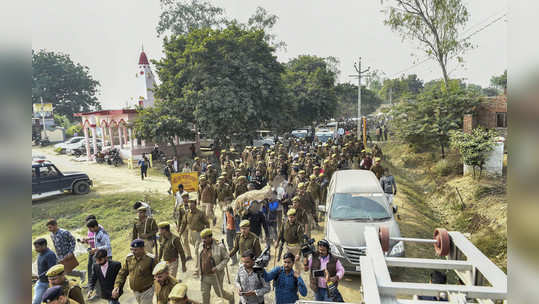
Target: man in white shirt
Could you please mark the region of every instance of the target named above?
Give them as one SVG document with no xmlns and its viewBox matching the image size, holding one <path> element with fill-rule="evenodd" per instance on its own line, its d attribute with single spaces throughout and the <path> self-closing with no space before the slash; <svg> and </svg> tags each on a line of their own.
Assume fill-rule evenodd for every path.
<svg viewBox="0 0 539 304">
<path fill-rule="evenodd" d="M 178 187 L 178 189 L 175 195 L 175 208 L 178 208 L 183 202 L 183 201 L 182 197 L 184 193 L 187 193 L 184 190 L 183 184 L 179 184 Z"/>
</svg>

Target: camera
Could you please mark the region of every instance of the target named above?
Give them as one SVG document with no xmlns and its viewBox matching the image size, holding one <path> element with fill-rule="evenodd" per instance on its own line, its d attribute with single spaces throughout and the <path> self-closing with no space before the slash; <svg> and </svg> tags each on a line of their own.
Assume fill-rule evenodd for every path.
<svg viewBox="0 0 539 304">
<path fill-rule="evenodd" d="M 325 270 L 314 270 L 313 273 L 314 277 L 324 277 L 325 275 Z"/>
<path fill-rule="evenodd" d="M 271 257 L 270 256 L 270 247 L 266 247 L 264 251 L 257 257 L 256 258 L 254 263 L 253 270 L 258 273 L 259 273 L 263 272 L 264 268 L 268 266 Z"/>
<path fill-rule="evenodd" d="M 309 239 L 307 235 L 304 235 L 303 238 L 303 242 L 300 249 L 303 256 L 305 256 L 305 257 L 315 252 L 316 250 L 314 244 L 315 240 L 313 238 Z"/>
</svg>

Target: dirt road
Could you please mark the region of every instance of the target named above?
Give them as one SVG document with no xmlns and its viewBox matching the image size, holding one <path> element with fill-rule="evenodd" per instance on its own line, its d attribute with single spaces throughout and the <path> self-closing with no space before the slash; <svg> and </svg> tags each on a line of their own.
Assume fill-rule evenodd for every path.
<svg viewBox="0 0 539 304">
<path fill-rule="evenodd" d="M 44 156 L 58 167 L 60 171 L 81 171 L 86 173 L 94 181 L 94 190 L 101 194 L 122 192 L 129 191 L 155 191 L 163 193 L 167 191 L 169 187 L 168 181 L 162 173 L 156 170 L 148 170 L 148 178 L 142 181 L 140 177 L 140 168 L 128 169 L 126 164 L 120 167 L 116 167 L 105 164 L 98 164 L 94 162 L 88 162 L 83 160 L 79 160 L 71 156 L 64 155 L 60 155 L 54 152 L 51 147 L 41 148 L 33 147 L 33 154 L 42 155 Z"/>
</svg>

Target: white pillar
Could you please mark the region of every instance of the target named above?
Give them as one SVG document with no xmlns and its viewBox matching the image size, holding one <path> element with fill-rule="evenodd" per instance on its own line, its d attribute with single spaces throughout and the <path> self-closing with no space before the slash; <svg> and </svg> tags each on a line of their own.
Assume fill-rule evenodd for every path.
<svg viewBox="0 0 539 304">
<path fill-rule="evenodd" d="M 97 140 L 96 127 L 92 127 L 92 144 L 94 153 L 97 153 Z"/>
<path fill-rule="evenodd" d="M 125 144 L 127 145 L 129 141 L 128 140 L 128 136 L 127 127 L 123 126 L 122 128 L 124 143 Z"/>
<path fill-rule="evenodd" d="M 87 159 L 89 160 L 90 158 L 90 150 L 89 141 L 88 130 L 86 126 L 83 126 L 83 130 L 86 143 L 85 141 L 85 143 Z"/>
<path fill-rule="evenodd" d="M 108 129 L 109 143 L 110 147 L 113 147 L 114 145 L 113 140 L 113 136 L 112 129 L 109 123 Z"/>
<path fill-rule="evenodd" d="M 119 148 L 122 149 L 122 145 L 123 143 L 122 138 L 121 129 L 120 125 L 117 126 L 118 130 L 119 144 Z"/>
<path fill-rule="evenodd" d="M 102 145 L 105 146 L 105 141 L 106 137 L 105 135 L 106 129 L 102 126 L 100 126 L 101 133 L 102 133 L 101 135 Z"/>
<path fill-rule="evenodd" d="M 131 153 L 132 155 L 134 148 L 134 144 L 133 133 L 131 128 L 128 128 L 129 141 Z"/>
</svg>

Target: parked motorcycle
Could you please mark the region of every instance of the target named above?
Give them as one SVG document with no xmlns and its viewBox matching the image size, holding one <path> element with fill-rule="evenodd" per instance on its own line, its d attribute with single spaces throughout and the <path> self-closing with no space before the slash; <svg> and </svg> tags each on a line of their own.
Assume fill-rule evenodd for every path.
<svg viewBox="0 0 539 304">
<path fill-rule="evenodd" d="M 95 159 L 98 164 L 106 163 L 105 162 L 105 158 L 106 154 L 104 152 L 98 151 L 94 156 Z"/>
<path fill-rule="evenodd" d="M 113 165 L 116 167 L 117 167 L 123 163 L 122 159 L 121 159 L 119 151 L 117 148 L 112 148 L 104 157 L 104 161 L 106 161 L 108 165 Z"/>
</svg>

